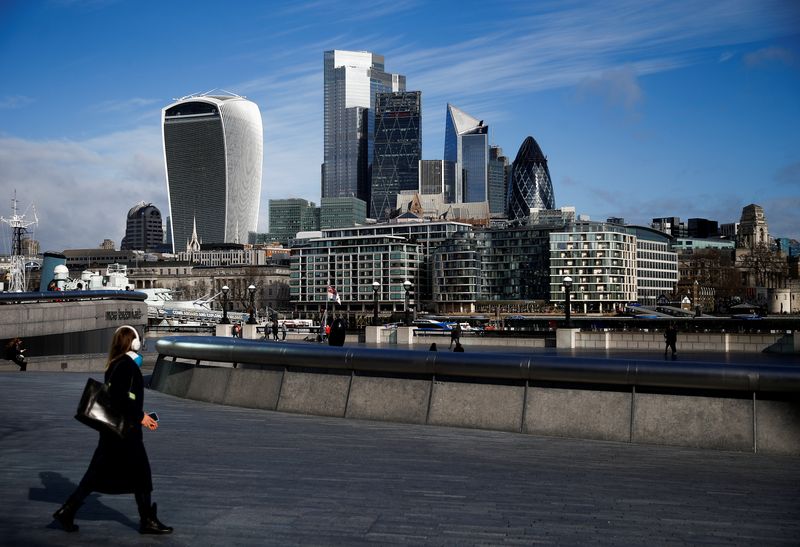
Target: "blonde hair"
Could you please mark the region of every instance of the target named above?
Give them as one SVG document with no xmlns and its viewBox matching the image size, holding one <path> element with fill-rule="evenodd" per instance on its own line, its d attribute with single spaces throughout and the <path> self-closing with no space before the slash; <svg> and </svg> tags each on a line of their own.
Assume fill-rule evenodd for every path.
<svg viewBox="0 0 800 547">
<path fill-rule="evenodd" d="M 106 365 L 106 369 L 107 371 L 111 363 L 121 356 L 130 351 L 133 340 L 138 338 L 138 333 L 131 327 L 120 327 L 114 333 L 109 351 L 108 358 Z"/>
</svg>

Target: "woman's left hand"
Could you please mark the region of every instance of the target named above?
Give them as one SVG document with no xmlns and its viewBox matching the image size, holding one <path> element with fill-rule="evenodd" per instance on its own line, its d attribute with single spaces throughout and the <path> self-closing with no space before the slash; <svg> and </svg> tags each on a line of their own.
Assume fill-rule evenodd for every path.
<svg viewBox="0 0 800 547">
<path fill-rule="evenodd" d="M 141 423 L 143 426 L 151 430 L 156 430 L 158 427 L 158 423 L 154 420 L 146 413 L 145 413 Z"/>
</svg>

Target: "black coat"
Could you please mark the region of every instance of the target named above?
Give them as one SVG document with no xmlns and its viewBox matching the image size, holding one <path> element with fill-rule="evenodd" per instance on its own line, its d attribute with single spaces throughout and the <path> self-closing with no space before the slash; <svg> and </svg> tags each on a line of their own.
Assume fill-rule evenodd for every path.
<svg viewBox="0 0 800 547">
<path fill-rule="evenodd" d="M 347 324 L 343 318 L 337 318 L 332 322 L 329 338 L 329 345 L 334 346 L 344 346 L 346 335 Z"/>
<path fill-rule="evenodd" d="M 124 409 L 125 414 L 131 423 L 137 424 L 123 440 L 112 433 L 101 432 L 99 442 L 87 471 L 83 479 L 93 491 L 110 494 L 114 494 L 152 491 L 151 470 L 143 442 L 141 421 L 144 415 L 143 408 L 143 379 L 140 369 L 129 356 L 125 355 L 112 362 L 105 374 L 105 382 L 111 384 L 109 389 L 114 407 Z"/>
</svg>

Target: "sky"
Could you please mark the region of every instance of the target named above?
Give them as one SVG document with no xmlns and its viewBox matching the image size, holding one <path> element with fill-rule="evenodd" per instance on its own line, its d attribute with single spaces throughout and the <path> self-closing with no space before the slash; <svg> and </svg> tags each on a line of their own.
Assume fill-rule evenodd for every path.
<svg viewBox="0 0 800 547">
<path fill-rule="evenodd" d="M 657 1 L 497 1 L 335 0 L 255 1 L 0 0 L 0 216 L 9 217 L 14 191 L 27 220 L 39 217 L 33 233 L 43 251 L 97 247 L 106 238 L 121 244 L 127 211 L 140 201 L 150 202 L 169 215 L 161 135 L 161 109 L 179 97 L 220 88 L 247 97 L 260 107 L 264 129 L 264 160 L 258 231 L 268 232 L 268 200 L 300 197 L 319 204 L 323 114 L 323 51 L 332 49 L 365 50 L 384 55 L 387 71 L 406 75 L 408 90 L 422 91 L 423 159 L 443 158 L 446 104 L 450 103 L 490 125 L 490 138 L 512 161 L 526 136 L 534 136 L 548 159 L 557 207 L 570 206 L 597 221 L 620 216 L 630 223 L 647 225 L 655 217 L 705 218 L 724 223 L 738 221 L 743 207 L 754 202 L 764 208 L 772 236 L 800 238 L 800 3 L 793 0 Z M 2 253 L 10 252 L 8 228 L 4 225 Z"/>
</svg>

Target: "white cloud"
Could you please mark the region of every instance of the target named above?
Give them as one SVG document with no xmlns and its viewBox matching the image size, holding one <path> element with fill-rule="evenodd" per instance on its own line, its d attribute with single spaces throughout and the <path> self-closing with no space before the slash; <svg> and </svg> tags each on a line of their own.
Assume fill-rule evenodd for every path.
<svg viewBox="0 0 800 547">
<path fill-rule="evenodd" d="M 20 204 L 33 203 L 38 214 L 39 224 L 34 233 L 44 250 L 62 250 L 66 248 L 97 247 L 104 238 L 113 239 L 118 245 L 124 235 L 126 212 L 136 203 L 142 200 L 155 203 L 166 215 L 166 192 L 160 148 L 160 130 L 156 127 L 143 127 L 82 141 L 33 141 L 7 137 L 0 138 L 0 195 L 9 197 L 16 188 Z"/>
<path fill-rule="evenodd" d="M 631 67 L 622 67 L 622 68 L 605 71 L 596 77 L 587 78 L 578 83 L 577 90 L 580 97 L 588 95 L 598 95 L 604 98 L 608 105 L 620 104 L 630 111 L 644 98 L 635 73 Z"/>
</svg>

